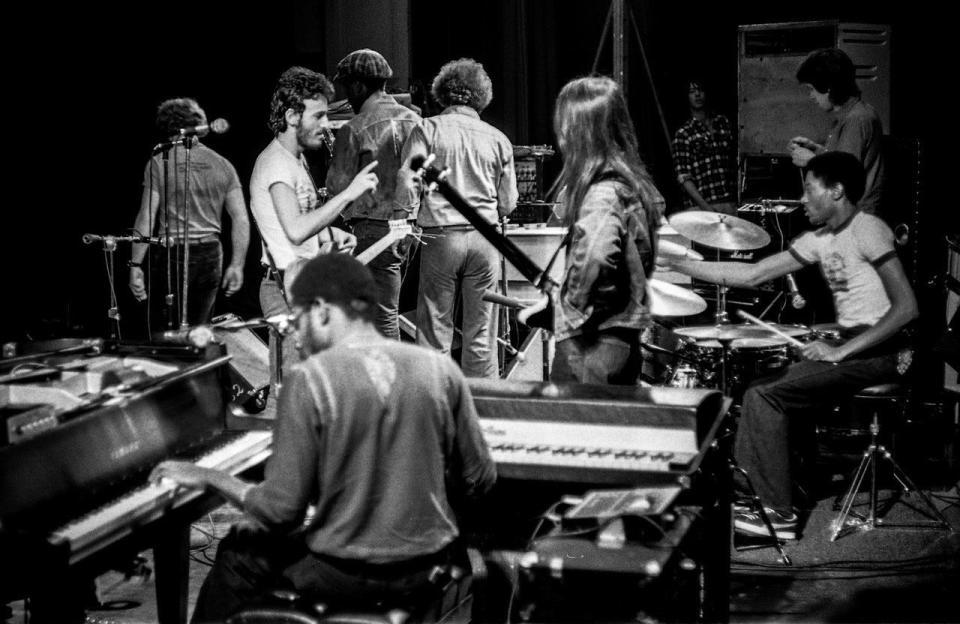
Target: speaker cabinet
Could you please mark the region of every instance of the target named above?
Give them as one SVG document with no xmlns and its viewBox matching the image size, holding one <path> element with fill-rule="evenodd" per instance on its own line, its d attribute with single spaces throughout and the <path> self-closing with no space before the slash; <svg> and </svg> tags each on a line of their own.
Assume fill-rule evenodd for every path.
<svg viewBox="0 0 960 624">
<path fill-rule="evenodd" d="M 890 25 L 844 23 L 837 21 L 816 21 L 749 25 L 739 26 L 739 58 L 738 62 L 739 88 L 739 149 L 742 154 L 787 155 L 787 144 L 794 136 L 805 136 L 822 143 L 828 134 L 832 119 L 815 105 L 795 78 L 796 71 L 803 59 L 816 48 L 838 47 L 849 55 L 856 68 L 857 80 L 863 94 L 863 99 L 877 110 L 887 134 L 891 132 L 890 105 Z"/>
</svg>

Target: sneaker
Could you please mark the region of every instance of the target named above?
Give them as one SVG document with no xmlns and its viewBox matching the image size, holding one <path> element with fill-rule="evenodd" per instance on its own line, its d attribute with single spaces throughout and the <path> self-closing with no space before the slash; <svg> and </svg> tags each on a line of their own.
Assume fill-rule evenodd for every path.
<svg viewBox="0 0 960 624">
<path fill-rule="evenodd" d="M 745 509 L 739 510 L 735 508 L 734 513 L 734 528 L 738 533 L 756 536 L 769 536 L 769 532 L 759 513 L 752 509 Z M 770 508 L 764 508 L 777 538 L 787 540 L 797 540 L 797 531 L 798 519 L 796 513 L 779 512 Z"/>
</svg>

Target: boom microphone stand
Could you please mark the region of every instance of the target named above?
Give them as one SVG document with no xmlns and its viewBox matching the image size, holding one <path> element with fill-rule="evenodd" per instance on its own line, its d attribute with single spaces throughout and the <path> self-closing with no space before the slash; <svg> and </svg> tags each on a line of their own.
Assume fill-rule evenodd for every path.
<svg viewBox="0 0 960 624">
<path fill-rule="evenodd" d="M 88 233 L 82 236 L 82 242 L 87 245 L 96 242 L 102 242 L 103 246 L 105 265 L 110 294 L 110 305 L 106 316 L 114 322 L 111 338 L 117 340 L 121 339 L 120 321 L 121 317 L 116 294 L 114 260 L 118 242 L 133 243 L 143 243 L 160 244 L 160 239 L 140 236 L 121 236 L 92 234 Z"/>
</svg>

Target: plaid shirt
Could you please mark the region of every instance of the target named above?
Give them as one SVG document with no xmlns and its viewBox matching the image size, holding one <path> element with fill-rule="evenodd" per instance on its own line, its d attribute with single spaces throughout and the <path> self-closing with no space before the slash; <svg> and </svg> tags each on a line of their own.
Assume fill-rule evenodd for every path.
<svg viewBox="0 0 960 624">
<path fill-rule="evenodd" d="M 713 131 L 709 130 L 703 121 L 692 118 L 677 130 L 674 140 L 674 154 L 678 180 L 681 184 L 688 180 L 692 181 L 705 201 L 709 203 L 735 200 L 736 162 L 734 156 L 734 138 L 732 128 L 726 117 L 722 115 L 714 115 L 712 119 Z M 684 207 L 689 208 L 696 208 L 696 203 L 684 192 Z"/>
</svg>

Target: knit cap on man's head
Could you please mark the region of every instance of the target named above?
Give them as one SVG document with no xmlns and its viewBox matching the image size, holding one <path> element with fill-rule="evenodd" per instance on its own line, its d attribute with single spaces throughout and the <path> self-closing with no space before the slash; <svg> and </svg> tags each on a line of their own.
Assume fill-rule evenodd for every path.
<svg viewBox="0 0 960 624">
<path fill-rule="evenodd" d="M 371 79 L 390 79 L 394 73 L 383 55 L 371 49 L 364 48 L 352 52 L 345 56 L 338 64 L 333 80 L 343 80 L 348 78 Z"/>
</svg>

